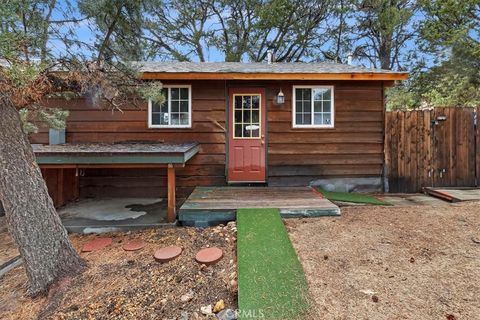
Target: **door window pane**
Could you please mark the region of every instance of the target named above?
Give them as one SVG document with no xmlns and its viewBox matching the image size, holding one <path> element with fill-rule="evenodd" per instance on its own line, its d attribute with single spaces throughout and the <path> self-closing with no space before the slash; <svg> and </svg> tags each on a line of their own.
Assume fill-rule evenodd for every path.
<svg viewBox="0 0 480 320">
<path fill-rule="evenodd" d="M 241 123 L 242 121 L 242 110 L 235 110 L 235 116 L 234 121 L 237 123 Z"/>
<path fill-rule="evenodd" d="M 250 123 L 251 121 L 251 111 L 247 109 L 246 111 L 244 108 L 243 113 L 243 122 L 246 123 Z"/>
<path fill-rule="evenodd" d="M 251 119 L 253 123 L 259 123 L 260 121 L 260 116 L 259 112 L 254 110 L 252 113 L 252 117 Z"/>
<path fill-rule="evenodd" d="M 252 99 L 252 108 L 255 109 L 259 109 L 260 101 L 260 96 L 253 96 Z"/>
<path fill-rule="evenodd" d="M 239 124 L 235 124 L 235 137 L 243 137 L 243 134 L 242 125 L 240 122 Z"/>
<path fill-rule="evenodd" d="M 260 103 L 261 95 L 234 95 L 234 102 L 235 106 L 233 123 L 234 127 L 234 138 L 260 138 Z"/>
<path fill-rule="evenodd" d="M 247 130 L 249 130 L 251 138 L 252 137 L 259 137 L 260 135 L 260 127 L 259 123 L 254 123 L 248 126 L 247 125 Z"/>
<path fill-rule="evenodd" d="M 251 97 L 249 96 L 243 96 L 243 108 L 246 109 L 250 109 L 251 107 Z"/>
<path fill-rule="evenodd" d="M 235 96 L 234 100 L 235 108 L 236 109 L 241 109 L 242 107 L 242 96 Z"/>
</svg>

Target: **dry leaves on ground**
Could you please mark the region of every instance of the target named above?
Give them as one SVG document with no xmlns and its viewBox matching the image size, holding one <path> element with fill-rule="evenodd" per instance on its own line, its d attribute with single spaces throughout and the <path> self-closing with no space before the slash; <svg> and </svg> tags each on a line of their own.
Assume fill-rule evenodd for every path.
<svg viewBox="0 0 480 320">
<path fill-rule="evenodd" d="M 193 318 L 195 313 L 201 318 L 200 308 L 223 299 L 226 308 L 237 309 L 236 287 L 231 287 L 232 280 L 236 280 L 235 235 L 233 224 L 228 226 L 204 229 L 188 228 L 160 228 L 128 233 L 114 233 L 107 235 L 113 237 L 113 244 L 102 251 L 80 254 L 88 262 L 89 268 L 85 273 L 73 279 L 68 279 L 56 285 L 48 297 L 42 297 L 33 300 L 25 296 L 26 277 L 23 268 L 17 268 L 0 280 L 0 319 L 33 319 L 39 316 L 48 319 L 100 319 L 172 319 L 179 318 L 183 312 Z M 195 262 L 194 258 L 197 251 L 208 246 L 216 246 L 224 250 L 224 258 L 215 265 L 206 267 Z M 157 263 L 152 256 L 155 249 L 171 245 L 181 246 L 184 250 L 178 258 L 165 264 Z M 141 251 L 125 252 L 121 247 L 123 242 L 138 238 L 142 239 L 148 243 Z M 85 242 L 98 236 L 94 235 L 72 235 L 71 240 L 78 251 Z M 190 295 L 187 300 L 184 295 Z"/>
</svg>

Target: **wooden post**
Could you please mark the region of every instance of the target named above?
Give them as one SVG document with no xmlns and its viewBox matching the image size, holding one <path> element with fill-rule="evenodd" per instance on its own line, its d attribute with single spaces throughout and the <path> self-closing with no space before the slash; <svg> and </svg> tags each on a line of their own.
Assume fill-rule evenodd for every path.
<svg viewBox="0 0 480 320">
<path fill-rule="evenodd" d="M 62 169 L 58 169 L 57 184 L 57 207 L 63 206 L 64 204 L 64 170 Z"/>
<path fill-rule="evenodd" d="M 168 202 L 167 221 L 170 222 L 174 222 L 176 218 L 176 210 L 175 181 L 175 169 L 173 165 L 174 164 L 168 164 L 167 170 L 168 188 Z"/>
<path fill-rule="evenodd" d="M 76 166 L 74 176 L 75 174 L 74 181 L 74 199 L 75 201 L 79 199 L 80 192 L 79 175 L 79 171 L 78 166 Z"/>
</svg>

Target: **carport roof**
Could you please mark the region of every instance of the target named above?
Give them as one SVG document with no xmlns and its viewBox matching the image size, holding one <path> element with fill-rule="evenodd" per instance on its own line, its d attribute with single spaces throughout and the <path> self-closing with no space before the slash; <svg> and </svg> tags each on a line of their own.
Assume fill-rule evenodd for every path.
<svg viewBox="0 0 480 320">
<path fill-rule="evenodd" d="M 100 164 L 104 165 L 113 164 L 184 164 L 199 151 L 199 144 L 195 142 L 187 143 L 114 143 L 110 144 L 106 143 L 88 143 L 48 145 L 32 145 L 37 161 L 38 165 L 91 165 Z"/>
</svg>

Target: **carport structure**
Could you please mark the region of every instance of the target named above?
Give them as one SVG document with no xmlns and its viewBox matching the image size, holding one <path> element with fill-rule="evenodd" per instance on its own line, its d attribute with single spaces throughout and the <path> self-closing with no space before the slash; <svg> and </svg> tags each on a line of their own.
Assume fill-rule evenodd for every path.
<svg viewBox="0 0 480 320">
<path fill-rule="evenodd" d="M 49 190 L 54 196 L 56 206 L 62 206 L 68 201 L 78 199 L 80 194 L 79 169 L 100 168 L 120 169 L 133 168 L 149 169 L 166 167 L 167 171 L 168 189 L 168 202 L 167 221 L 172 222 L 176 220 L 175 168 L 185 166 L 187 161 L 191 159 L 199 150 L 199 145 L 196 141 L 186 143 L 117 143 L 110 144 L 104 143 L 84 143 L 49 145 L 32 145 L 36 156 L 36 160 L 45 176 L 45 169 L 56 169 L 56 190 Z"/>
</svg>

